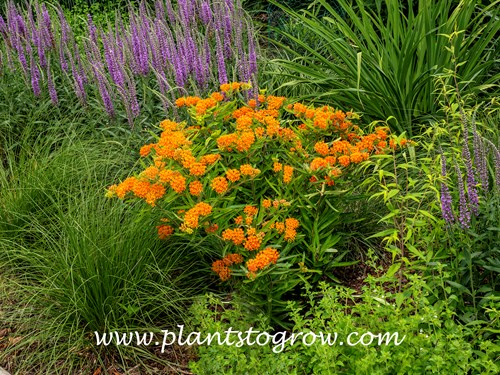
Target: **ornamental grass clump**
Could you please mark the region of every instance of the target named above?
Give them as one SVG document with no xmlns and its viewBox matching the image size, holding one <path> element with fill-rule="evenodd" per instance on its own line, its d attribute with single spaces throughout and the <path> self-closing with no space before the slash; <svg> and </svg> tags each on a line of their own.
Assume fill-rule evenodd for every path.
<svg viewBox="0 0 500 375">
<path fill-rule="evenodd" d="M 145 145 L 139 150 L 145 166 L 141 173 L 109 188 L 108 196 L 122 199 L 138 197 L 155 209 L 160 210 L 163 218 L 158 227 L 158 236 L 166 239 L 171 236 L 215 238 L 219 244 L 220 259 L 214 259 L 211 269 L 224 281 L 242 277 L 261 284 L 265 290 L 272 289 L 268 279 L 276 278 L 288 284 L 288 290 L 300 280 L 299 273 L 305 273 L 305 277 L 326 272 L 343 257 L 333 257 L 332 237 L 348 219 L 344 216 L 341 195 L 358 182 L 352 177 L 361 173 L 357 167 L 373 155 L 389 153 L 406 142 L 390 135 L 387 128 L 379 127 L 366 133 L 356 124 L 357 115 L 327 106 L 315 107 L 297 103 L 288 105 L 285 97 L 268 96 L 261 94 L 251 99 L 245 92 L 252 89 L 250 84 L 235 82 L 221 85 L 220 90 L 205 97 L 187 96 L 176 99 L 176 107 L 187 112 L 189 119 L 183 122 L 165 120 L 160 123 L 161 133 L 156 142 Z"/>
<path fill-rule="evenodd" d="M 135 9 L 130 7 L 127 17 L 116 16 L 116 26 L 106 28 L 95 25 L 92 16 L 88 15 L 86 37 L 80 38 L 75 37 L 60 6 L 53 15 L 43 3 L 27 4 L 25 13 L 11 1 L 7 4 L 6 19 L 0 17 L 0 73 L 2 68 L 19 73 L 31 87 L 35 96 L 39 97 L 44 90 L 48 92 L 53 103 L 58 104 L 58 92 L 70 86 L 83 105 L 88 105 L 90 96 L 96 94 L 110 117 L 116 117 L 118 108 L 123 109 L 131 127 L 143 107 L 152 105 L 145 100 L 153 91 L 166 111 L 172 109 L 172 100 L 188 91 L 204 95 L 212 85 L 224 84 L 234 79 L 256 82 L 257 66 L 257 48 L 251 23 L 246 17 L 239 0 L 214 1 L 186 0 L 180 1 L 174 6 L 170 0 L 156 0 L 154 10 L 149 9 L 145 0 Z"/>
</svg>

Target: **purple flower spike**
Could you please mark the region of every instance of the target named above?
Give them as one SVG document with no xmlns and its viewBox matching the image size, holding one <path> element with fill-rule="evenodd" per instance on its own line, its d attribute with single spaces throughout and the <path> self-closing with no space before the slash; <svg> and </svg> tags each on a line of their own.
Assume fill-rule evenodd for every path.
<svg viewBox="0 0 500 375">
<path fill-rule="evenodd" d="M 483 192 L 488 192 L 489 188 L 489 182 L 487 166 L 487 159 L 486 154 L 485 147 L 481 138 L 477 132 L 475 121 L 475 111 L 472 120 L 473 141 L 474 159 L 474 163 L 478 172 L 479 181 L 480 181 Z"/>
<path fill-rule="evenodd" d="M 469 200 L 472 212 L 475 216 L 479 216 L 479 199 L 477 191 L 476 182 L 474 175 L 471 157 L 468 142 L 468 122 L 464 112 L 460 109 L 462 119 L 464 134 L 463 133 L 464 141 L 462 151 L 462 155 L 464 159 L 466 167 L 467 175 L 467 187 Z"/>
<path fill-rule="evenodd" d="M 218 64 L 219 83 L 222 84 L 228 83 L 228 81 L 226 69 L 225 65 L 223 49 L 220 38 L 218 32 L 216 32 L 216 52 Z"/>
<path fill-rule="evenodd" d="M 31 69 L 30 67 L 31 81 L 32 87 L 35 97 L 39 97 L 41 92 L 40 89 L 40 72 L 37 65 L 36 64 L 33 56 L 31 56 L 31 62 L 30 60 Z"/>
<path fill-rule="evenodd" d="M 205 25 L 209 25 L 212 21 L 212 16 L 213 18 L 211 7 L 210 9 L 210 5 L 207 1 L 203 1 L 201 4 L 200 12 L 200 16 L 199 14 L 201 20 Z"/>
<path fill-rule="evenodd" d="M 458 182 L 459 198 L 459 216 L 458 220 L 462 228 L 470 228 L 471 215 L 468 208 L 465 191 L 464 185 L 461 172 L 457 164 L 455 162 L 455 168 L 457 175 Z"/>
<path fill-rule="evenodd" d="M 43 31 L 44 39 L 46 47 L 50 47 L 51 48 L 55 47 L 55 40 L 52 29 L 52 24 L 50 16 L 45 5 L 46 4 L 42 4 L 42 9 L 43 27 Z"/>
<path fill-rule="evenodd" d="M 54 106 L 57 106 L 58 104 L 58 97 L 57 93 L 53 79 L 50 67 L 48 67 L 47 70 L 47 78 L 49 94 L 52 102 Z"/>
</svg>

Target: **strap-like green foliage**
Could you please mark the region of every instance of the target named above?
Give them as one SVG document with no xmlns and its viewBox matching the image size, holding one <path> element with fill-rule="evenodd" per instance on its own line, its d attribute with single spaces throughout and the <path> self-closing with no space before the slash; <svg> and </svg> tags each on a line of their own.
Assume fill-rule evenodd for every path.
<svg viewBox="0 0 500 375">
<path fill-rule="evenodd" d="M 317 49 L 289 32 L 276 30 L 300 47 L 300 52 L 284 43 L 277 43 L 288 57 L 274 60 L 278 67 L 287 71 L 293 80 L 283 83 L 283 87 L 294 87 L 301 84 L 307 84 L 308 90 L 302 99 L 307 98 L 330 103 L 364 113 L 372 120 L 384 120 L 394 116 L 391 126 L 399 132 L 406 131 L 411 135 L 417 124 L 436 115 L 438 108 L 435 82 L 438 75 L 454 69 L 457 63 L 460 88 L 464 94 L 499 94 L 498 85 L 500 74 L 494 64 L 499 57 L 498 37 L 500 29 L 499 14 L 500 0 L 493 1 L 487 6 L 479 6 L 477 1 L 427 0 L 417 2 L 410 0 L 403 1 L 384 0 L 380 7 L 367 8 L 361 0 L 338 0 L 346 15 L 341 14 L 325 0 L 318 0 L 327 13 L 323 18 L 308 10 L 296 11 L 275 1 L 271 1 L 314 35 L 322 49 Z"/>
</svg>

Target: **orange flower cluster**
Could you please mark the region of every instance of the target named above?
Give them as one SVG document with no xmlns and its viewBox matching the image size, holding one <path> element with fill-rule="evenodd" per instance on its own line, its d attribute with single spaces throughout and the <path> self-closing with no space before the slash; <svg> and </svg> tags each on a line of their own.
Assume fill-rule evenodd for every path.
<svg viewBox="0 0 500 375">
<path fill-rule="evenodd" d="M 252 166 L 248 164 L 245 164 L 240 166 L 240 171 L 241 175 L 246 176 L 253 177 L 257 176 L 260 172 L 260 170 L 252 167 Z"/>
<path fill-rule="evenodd" d="M 181 226 L 181 230 L 186 232 L 190 232 L 190 230 L 198 228 L 199 222 L 200 217 L 208 216 L 212 211 L 212 206 L 204 202 L 198 203 L 192 208 L 185 212 L 184 217 L 183 223 Z"/>
<path fill-rule="evenodd" d="M 258 250 L 260 247 L 264 236 L 264 232 L 257 232 L 256 228 L 248 228 L 246 232 L 241 228 L 237 228 L 233 229 L 227 229 L 223 231 L 222 236 L 224 240 L 232 242 L 234 245 L 238 246 L 243 245 L 244 248 L 249 251 Z"/>
<path fill-rule="evenodd" d="M 293 242 L 295 239 L 297 234 L 297 230 L 300 225 L 299 221 L 297 219 L 293 218 L 288 218 L 283 222 L 276 222 L 272 224 L 271 225 L 271 229 L 275 229 L 279 234 L 284 234 L 284 239 L 289 242 Z"/>
<path fill-rule="evenodd" d="M 203 190 L 203 186 L 201 182 L 197 180 L 195 181 L 194 181 L 189 184 L 189 188 L 190 194 L 194 196 L 200 196 Z"/>
<path fill-rule="evenodd" d="M 283 170 L 283 182 L 287 184 L 291 182 L 294 169 L 293 167 L 286 165 Z"/>
<path fill-rule="evenodd" d="M 230 254 L 226 255 L 223 259 L 213 262 L 212 267 L 212 271 L 218 275 L 223 282 L 230 278 L 231 273 L 231 269 L 229 267 L 235 264 L 241 264 L 244 259 L 240 254 L 233 253 L 235 254 Z"/>
<path fill-rule="evenodd" d="M 313 129 L 322 130 L 332 130 L 338 133 L 345 133 L 348 129 L 352 127 L 352 123 L 349 120 L 349 116 L 345 113 L 328 106 L 325 106 L 317 108 L 310 108 L 300 103 L 296 103 L 287 107 L 296 117 L 304 119 L 306 123 L 306 128 L 308 123 L 311 123 Z"/>
<path fill-rule="evenodd" d="M 245 240 L 245 234 L 244 230 L 240 228 L 235 228 L 237 229 L 228 229 L 224 230 L 222 234 L 222 238 L 227 241 L 231 241 L 237 246 L 242 244 Z"/>
<path fill-rule="evenodd" d="M 168 225 L 159 225 L 158 227 L 157 225 L 158 235 L 160 239 L 164 239 L 168 237 L 174 233 L 174 228 Z"/>
<path fill-rule="evenodd" d="M 356 114 L 343 112 L 328 106 L 314 107 L 298 103 L 285 106 L 285 97 L 259 95 L 243 104 L 235 104 L 244 96 L 235 94 L 251 87 L 249 83 L 236 82 L 221 85 L 220 90 L 204 98 L 189 96 L 177 99 L 176 106 L 188 108 L 189 120 L 185 122 L 166 120 L 160 123 L 161 133 L 157 142 L 144 145 L 140 150 L 141 157 L 151 157 L 151 163 L 139 174 L 109 188 L 108 195 L 124 198 L 129 194 L 144 200 L 153 207 L 162 197 L 177 222 L 157 226 L 159 238 L 165 238 L 176 232 L 193 233 L 199 226 L 207 233 L 218 232 L 223 219 L 211 220 L 205 219 L 221 201 L 239 204 L 251 194 L 255 197 L 261 197 L 262 189 L 268 187 L 277 194 L 290 199 L 263 199 L 259 202 L 245 200 L 248 204 L 240 215 L 234 219 L 235 227 L 221 229 L 221 239 L 241 248 L 241 254 L 231 254 L 213 264 L 212 268 L 223 281 L 231 276 L 230 265 L 246 262 L 248 252 L 257 252 L 255 258 L 247 261 L 248 277 L 255 277 L 256 272 L 277 261 L 280 253 L 267 245 L 268 238 L 278 238 L 277 246 L 296 239 L 300 224 L 298 220 L 287 216 L 295 211 L 293 196 L 281 194 L 307 193 L 318 188 L 307 183 L 321 180 L 322 187 L 334 185 L 337 177 L 348 172 L 349 167 L 369 159 L 371 155 L 388 152 L 406 144 L 407 140 L 397 140 L 390 136 L 387 128 L 379 127 L 367 135 L 351 122 L 357 118 Z M 237 186 L 246 189 L 247 181 L 265 173 L 250 189 L 237 196 L 233 188 Z M 280 118 L 284 111 L 296 117 L 291 120 Z M 312 174 L 304 176 L 304 165 Z M 294 191 L 286 186 L 293 182 Z M 193 200 L 200 202 L 192 208 Z M 199 117 L 213 113 L 213 117 Z M 207 202 L 198 201 L 206 198 Z"/>
<path fill-rule="evenodd" d="M 143 199 L 151 206 L 155 206 L 157 200 L 161 198 L 165 195 L 165 188 L 162 184 L 156 183 L 152 183 L 148 181 L 134 177 L 129 177 L 121 183 L 117 185 L 112 185 L 109 189 L 107 194 L 109 197 L 116 196 L 121 199 L 125 197 L 128 192 L 132 192 L 136 197 Z"/>
<path fill-rule="evenodd" d="M 256 278 L 256 272 L 264 269 L 271 264 L 276 264 L 279 257 L 279 252 L 275 249 L 271 248 L 267 248 L 256 254 L 255 258 L 251 259 L 246 262 L 246 266 L 249 272 L 246 277 L 252 278 Z"/>
<path fill-rule="evenodd" d="M 247 90 L 251 88 L 251 84 L 244 82 L 231 82 L 233 83 L 229 83 L 220 85 L 220 90 L 223 92 L 227 93 L 236 92 L 240 90 Z"/>
<path fill-rule="evenodd" d="M 228 180 L 224 177 L 221 176 L 214 178 L 211 183 L 211 188 L 219 194 L 223 194 L 227 191 L 228 187 Z"/>
<path fill-rule="evenodd" d="M 239 170 L 235 169 L 230 169 L 226 171 L 226 177 L 229 181 L 233 182 L 237 182 L 241 177 L 241 174 Z"/>
</svg>

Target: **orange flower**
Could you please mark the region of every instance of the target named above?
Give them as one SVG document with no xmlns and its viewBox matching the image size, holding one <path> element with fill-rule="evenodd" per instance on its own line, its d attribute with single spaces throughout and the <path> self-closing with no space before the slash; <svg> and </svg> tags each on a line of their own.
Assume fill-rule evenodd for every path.
<svg viewBox="0 0 500 375">
<path fill-rule="evenodd" d="M 226 266 L 230 266 L 234 264 L 239 264 L 243 262 L 243 257 L 241 254 L 233 253 L 231 254 L 227 254 L 222 260 Z"/>
<path fill-rule="evenodd" d="M 219 227 L 218 226 L 217 224 L 213 224 L 211 225 L 210 225 L 205 229 L 206 233 L 213 233 L 217 231 Z"/>
<path fill-rule="evenodd" d="M 244 248 L 249 251 L 252 251 L 257 250 L 260 248 L 261 244 L 261 238 L 255 235 L 248 235 L 244 243 Z"/>
<path fill-rule="evenodd" d="M 236 140 L 236 146 L 237 150 L 241 152 L 244 151 L 248 151 L 255 141 L 255 137 L 253 131 L 246 131 L 242 133 L 241 133 L 239 137 Z"/>
<path fill-rule="evenodd" d="M 271 264 L 276 264 L 279 257 L 279 253 L 276 249 L 270 248 L 266 248 L 257 254 L 256 257 L 246 262 L 246 265 L 249 272 L 248 277 L 255 277 L 255 272 L 256 272 L 265 268 Z"/>
<path fill-rule="evenodd" d="M 246 176 L 254 177 L 261 172 L 259 171 L 261 170 L 253 168 L 252 166 L 248 164 L 243 164 L 245 165 L 241 165 L 240 168 L 241 175 Z"/>
<path fill-rule="evenodd" d="M 345 167 L 349 166 L 350 162 L 350 160 L 349 156 L 345 155 L 343 155 L 338 158 L 339 165 L 340 164 Z"/>
<path fill-rule="evenodd" d="M 154 145 L 155 144 L 149 144 L 141 147 L 140 151 L 140 155 L 141 157 L 145 157 L 149 155 L 150 152 Z"/>
<path fill-rule="evenodd" d="M 223 260 L 218 260 L 212 263 L 212 271 L 216 273 L 220 278 L 223 282 L 229 279 L 231 274 L 231 269 L 225 265 Z"/>
<path fill-rule="evenodd" d="M 223 240 L 231 241 L 237 246 L 241 244 L 242 244 L 245 239 L 244 231 L 240 228 L 235 228 L 237 229 L 227 229 L 223 231 L 222 236 Z"/>
<path fill-rule="evenodd" d="M 310 169 L 314 171 L 322 168 L 327 167 L 327 163 L 325 159 L 321 158 L 316 158 L 311 162 L 310 167 Z"/>
<path fill-rule="evenodd" d="M 274 222 L 274 227 L 278 233 L 282 234 L 285 230 L 285 223 L 280 222 L 276 222 L 275 224 Z"/>
<path fill-rule="evenodd" d="M 180 173 L 176 173 L 178 174 L 175 174 L 170 178 L 169 183 L 172 189 L 177 193 L 182 193 L 186 188 L 186 179 Z"/>
<path fill-rule="evenodd" d="M 271 207 L 271 200 L 267 199 L 264 199 L 262 202 L 262 206 L 267 209 Z"/>
<path fill-rule="evenodd" d="M 186 98 L 184 97 L 180 97 L 182 98 L 178 98 L 175 102 L 176 106 L 180 108 L 181 107 L 185 106 L 186 104 Z"/>
<path fill-rule="evenodd" d="M 238 138 L 236 134 L 234 133 L 230 133 L 232 134 L 228 134 L 220 136 L 217 140 L 217 144 L 219 148 L 219 149 L 223 150 L 228 149 L 236 142 Z"/>
<path fill-rule="evenodd" d="M 201 157 L 200 162 L 206 165 L 210 165 L 213 164 L 221 158 L 220 154 L 208 154 Z"/>
<path fill-rule="evenodd" d="M 212 189 L 218 193 L 218 194 L 222 194 L 226 192 L 228 188 L 228 182 L 226 178 L 224 177 L 217 177 L 213 179 L 211 185 Z"/>
<path fill-rule="evenodd" d="M 266 131 L 265 128 L 261 127 L 258 127 L 254 129 L 255 135 L 259 138 L 263 137 L 264 136 Z"/>
<path fill-rule="evenodd" d="M 242 116 L 237 118 L 236 123 L 236 128 L 238 131 L 242 131 L 247 130 L 251 128 L 253 122 L 252 117 L 248 116 L 249 115 L 244 115 Z"/>
<path fill-rule="evenodd" d="M 164 239 L 173 234 L 174 232 L 174 228 L 168 225 L 161 225 L 157 226 L 158 231 L 158 235 L 160 239 Z"/>
<path fill-rule="evenodd" d="M 172 170 L 164 169 L 159 172 L 159 180 L 164 183 L 168 183 L 174 175 L 174 173 Z"/>
<path fill-rule="evenodd" d="M 282 170 L 283 165 L 282 164 L 278 162 L 274 162 L 273 166 L 273 170 L 274 172 L 278 172 Z"/>
<path fill-rule="evenodd" d="M 319 142 L 315 144 L 314 148 L 316 152 L 323 156 L 325 156 L 329 154 L 329 146 L 324 142 Z"/>
<path fill-rule="evenodd" d="M 149 180 L 154 180 L 158 177 L 159 173 L 159 169 L 158 168 L 154 166 L 151 166 L 147 168 L 139 175 L 142 177 L 144 177 Z"/>
<path fill-rule="evenodd" d="M 184 224 L 183 224 L 185 228 L 194 229 L 198 227 L 199 223 L 199 216 L 206 216 L 210 214 L 213 208 L 208 204 L 203 202 L 198 203 L 192 208 L 187 211 L 184 216 Z"/>
<path fill-rule="evenodd" d="M 334 156 L 328 156 L 324 159 L 328 165 L 331 166 L 335 164 L 336 162 L 336 157 Z"/>
<path fill-rule="evenodd" d="M 285 220 L 285 224 L 287 228 L 293 229 L 297 229 L 300 225 L 299 221 L 297 219 L 293 218 L 288 218 Z"/>
<path fill-rule="evenodd" d="M 210 204 L 203 202 L 199 202 L 192 208 L 197 214 L 201 216 L 205 216 L 209 215 L 212 211 L 212 207 Z"/>
<path fill-rule="evenodd" d="M 185 105 L 188 106 L 195 106 L 201 99 L 201 98 L 194 96 L 189 96 L 185 98 Z"/>
<path fill-rule="evenodd" d="M 197 163 L 197 162 L 192 164 L 189 170 L 190 170 L 190 174 L 194 176 L 201 176 L 205 173 L 206 169 L 206 166 L 202 163 Z"/>
<path fill-rule="evenodd" d="M 224 96 L 219 92 L 215 92 L 211 94 L 211 98 L 218 102 L 220 102 L 224 100 Z"/>
<path fill-rule="evenodd" d="M 201 182 L 199 181 L 194 181 L 189 184 L 189 188 L 190 194 L 194 196 L 199 196 L 202 192 L 203 190 L 203 186 Z"/>
<path fill-rule="evenodd" d="M 284 166 L 284 170 L 283 179 L 284 183 L 288 183 L 291 182 L 292 178 L 292 173 L 293 175 L 294 168 L 290 166 Z"/>
<path fill-rule="evenodd" d="M 244 213 L 248 216 L 253 216 L 257 215 L 258 211 L 258 209 L 257 208 L 253 206 L 247 205 L 244 209 Z"/>
<path fill-rule="evenodd" d="M 155 202 L 159 199 L 163 197 L 165 193 L 165 188 L 163 185 L 159 184 L 154 184 L 150 185 L 149 190 L 145 197 L 146 203 L 150 204 L 151 206 L 155 206 Z"/>
<path fill-rule="evenodd" d="M 363 161 L 364 159 L 363 154 L 359 152 L 355 152 L 351 154 L 350 157 L 351 162 L 355 163 L 359 163 Z"/>
<path fill-rule="evenodd" d="M 164 121 L 160 122 L 160 126 L 164 131 L 168 132 L 172 132 L 176 130 L 179 125 L 179 124 L 173 121 L 169 120 L 162 120 Z"/>
<path fill-rule="evenodd" d="M 272 109 L 276 110 L 281 108 L 286 98 L 285 97 L 281 97 L 269 96 L 267 98 L 268 109 Z"/>
<path fill-rule="evenodd" d="M 240 179 L 241 175 L 238 169 L 228 169 L 226 172 L 226 176 L 229 181 L 234 182 L 238 181 Z"/>
<path fill-rule="evenodd" d="M 235 218 L 234 221 L 236 225 L 241 225 L 243 221 L 243 220 L 242 216 L 239 216 Z"/>
<path fill-rule="evenodd" d="M 208 99 L 203 99 L 198 101 L 196 105 L 196 111 L 197 115 L 201 115 L 205 114 L 207 110 L 216 106 L 217 105 L 217 101 L 215 99 L 211 98 L 206 98 Z"/>
</svg>

